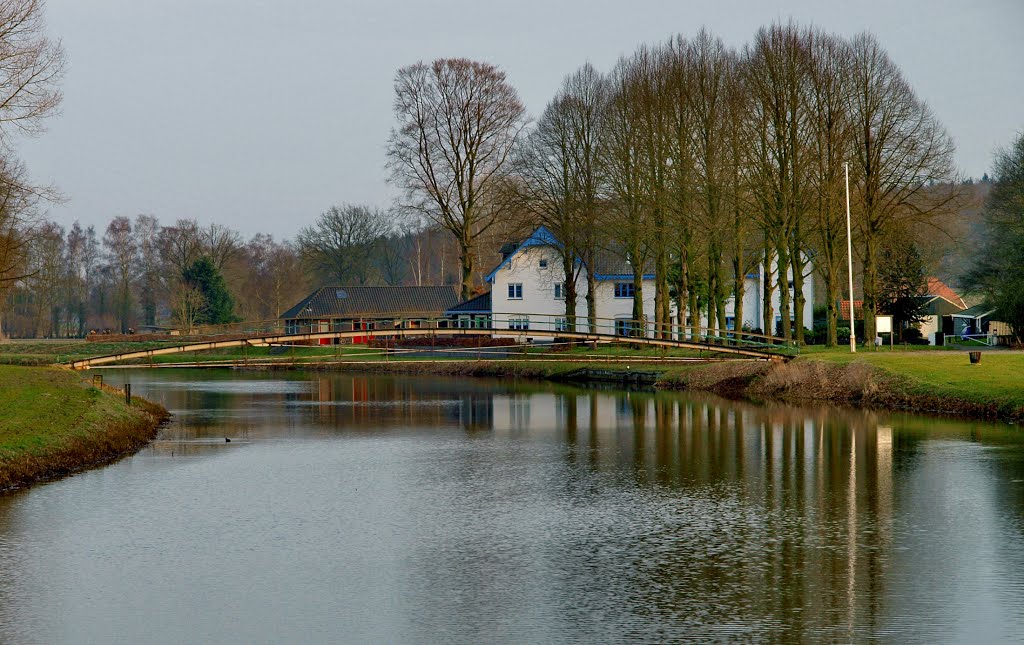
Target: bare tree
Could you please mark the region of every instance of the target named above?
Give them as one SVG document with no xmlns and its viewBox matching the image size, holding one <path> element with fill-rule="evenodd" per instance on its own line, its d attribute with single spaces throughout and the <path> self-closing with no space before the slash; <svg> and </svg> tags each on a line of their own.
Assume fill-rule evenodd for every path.
<svg viewBox="0 0 1024 645">
<path fill-rule="evenodd" d="M 14 158 L 12 151 L 14 137 L 39 134 L 42 130 L 44 120 L 58 110 L 62 97 L 58 84 L 65 69 L 65 55 L 60 43 L 45 36 L 44 0 L 3 0 L 0 4 L 0 293 L 19 276 L 18 266 L 23 266 L 32 228 L 29 223 L 35 203 L 41 199 L 57 200 L 59 196 L 53 188 L 33 186 L 22 166 Z"/>
<path fill-rule="evenodd" d="M 684 330 L 689 316 L 692 335 L 699 333 L 698 291 L 695 287 L 698 235 L 695 213 L 695 164 L 693 146 L 694 135 L 693 102 L 693 49 L 681 35 L 669 41 L 661 50 L 662 70 L 667 82 L 666 92 L 671 96 L 667 108 L 670 112 L 670 158 L 665 161 L 669 167 L 667 204 L 669 223 L 666 238 L 673 256 L 670 272 L 670 282 L 674 292 L 680 331 Z"/>
<path fill-rule="evenodd" d="M 42 131 L 43 121 L 58 110 L 62 97 L 58 84 L 62 77 L 66 63 L 64 51 L 59 41 L 52 40 L 45 35 L 44 0 L 3 0 L 0 4 L 0 142 L 5 147 L 9 147 L 13 133 L 34 135 Z"/>
<path fill-rule="evenodd" d="M 39 196 L 36 190 L 29 186 L 23 165 L 0 156 L 0 293 L 11 284 L 27 275 L 26 264 L 33 228 L 36 223 L 36 206 L 39 200 Z"/>
<path fill-rule="evenodd" d="M 373 257 L 378 244 L 391 230 L 391 219 L 385 211 L 369 207 L 350 204 L 332 207 L 319 216 L 314 226 L 302 229 L 297 237 L 297 244 L 301 255 L 308 268 L 316 273 L 324 281 L 332 281 L 337 284 L 346 284 L 350 283 L 365 284 L 371 279 L 374 270 Z"/>
<path fill-rule="evenodd" d="M 157 306 L 157 299 L 160 282 L 160 261 L 158 253 L 158 239 L 160 228 L 157 218 L 150 215 L 138 215 L 135 219 L 133 231 L 138 252 L 138 267 L 139 273 L 137 280 L 143 322 L 147 325 L 155 325 Z"/>
<path fill-rule="evenodd" d="M 634 321 L 644 321 L 643 279 L 652 250 L 651 240 L 655 233 L 655 225 L 648 207 L 651 201 L 650 188 L 643 126 L 645 85 L 653 73 L 653 58 L 650 51 L 643 48 L 630 58 L 621 58 L 608 78 L 608 92 L 602 125 L 602 163 L 607 181 L 609 204 L 602 228 L 608 249 L 618 255 L 628 264 L 633 280 L 633 300 L 632 317 Z M 631 333 L 639 333 L 640 329 L 632 329 Z"/>
<path fill-rule="evenodd" d="M 223 272 L 228 262 L 240 254 L 242 246 L 241 237 L 239 233 L 223 225 L 212 223 L 207 227 L 199 231 L 199 237 L 203 248 L 204 254 L 210 257 L 218 271 Z"/>
<path fill-rule="evenodd" d="M 703 29 L 691 43 L 693 68 L 691 85 L 693 96 L 691 101 L 695 188 L 694 193 L 695 210 L 706 233 L 708 270 L 707 279 L 709 326 L 719 329 L 726 328 L 725 303 L 729 285 L 724 275 L 724 253 L 727 247 L 730 224 L 726 202 L 728 181 L 731 176 L 729 168 L 728 99 L 730 77 L 734 63 L 734 54 L 719 40 Z"/>
<path fill-rule="evenodd" d="M 397 286 L 402 284 L 409 273 L 409 268 L 407 264 L 408 255 L 410 250 L 408 237 L 398 232 L 393 232 L 382 239 L 378 247 L 378 251 L 376 255 L 376 266 L 382 281 L 389 286 Z"/>
<path fill-rule="evenodd" d="M 132 310 L 132 288 L 133 278 L 137 264 L 137 246 L 132 234 L 132 223 L 127 217 L 122 216 L 111 219 L 103 238 L 103 242 L 107 257 L 107 266 L 114 284 L 115 292 L 115 310 L 120 326 L 120 330 L 123 334 L 128 331 Z"/>
<path fill-rule="evenodd" d="M 69 334 L 85 336 L 89 310 L 90 293 L 95 282 L 99 250 L 94 228 L 90 226 L 84 230 L 76 220 L 66 237 L 66 292 L 69 323 Z"/>
<path fill-rule="evenodd" d="M 491 190 L 505 172 L 513 147 L 525 124 L 525 110 L 514 88 L 507 82 L 504 72 L 491 64 L 456 58 L 437 60 L 430 64 L 420 62 L 401 69 L 396 73 L 394 112 L 399 125 L 392 130 L 388 146 L 389 167 L 392 179 L 404 192 L 407 206 L 450 232 L 458 242 L 461 265 L 461 292 L 464 299 L 471 297 L 474 277 L 474 249 L 476 238 L 494 223 L 502 210 Z"/>
<path fill-rule="evenodd" d="M 52 222 L 44 222 L 39 226 L 30 239 L 28 274 L 24 281 L 33 310 L 31 328 L 33 337 L 54 337 L 59 334 L 63 305 L 63 291 L 65 271 L 63 266 L 65 242 L 64 231 L 60 226 Z"/>
<path fill-rule="evenodd" d="M 745 53 L 745 84 L 751 93 L 752 107 L 752 185 L 761 213 L 761 223 L 764 233 L 764 259 L 765 291 L 764 295 L 765 333 L 773 334 L 771 314 L 773 285 L 770 280 L 773 264 L 780 298 L 781 331 L 785 339 L 793 337 L 791 295 L 796 294 L 797 339 L 802 340 L 802 274 L 804 262 L 802 249 L 806 225 L 802 223 L 806 201 L 804 193 L 806 109 L 802 94 L 805 83 L 807 49 L 795 24 L 774 24 L 759 30 L 752 45 Z M 795 277 L 791 286 L 788 277 L 791 270 Z"/>
<path fill-rule="evenodd" d="M 171 297 L 170 303 L 173 319 L 186 334 L 191 334 L 206 309 L 206 299 L 198 288 L 179 281 Z"/>
<path fill-rule="evenodd" d="M 256 234 L 242 249 L 241 256 L 245 270 L 245 277 L 239 290 L 239 307 L 246 319 L 257 320 L 276 318 L 307 293 L 307 279 L 301 265 L 301 258 L 293 245 L 287 242 L 277 242 L 270 235 Z"/>
<path fill-rule="evenodd" d="M 847 108 L 849 101 L 849 51 L 847 43 L 837 37 L 811 29 L 807 34 L 810 41 L 810 66 L 807 96 L 809 115 L 808 123 L 812 158 L 809 168 L 809 186 L 814 216 L 814 230 L 816 241 L 815 267 L 822 279 L 825 288 L 826 312 L 826 345 L 836 347 L 839 310 L 840 286 L 844 275 L 846 239 L 843 162 L 849 159 L 852 149 L 852 124 Z"/>
<path fill-rule="evenodd" d="M 204 254 L 204 248 L 202 234 L 197 222 L 191 219 L 178 219 L 173 226 L 162 227 L 159 234 L 158 243 L 161 257 L 166 265 L 165 274 L 173 280 L 178 280 L 187 268 Z"/>
<path fill-rule="evenodd" d="M 532 214 L 535 222 L 547 227 L 559 242 L 564 281 L 565 314 L 569 329 L 576 330 L 578 279 L 583 268 L 587 267 L 588 285 L 587 298 L 591 329 L 596 329 L 595 282 L 593 264 L 596 253 L 596 211 L 598 184 L 598 124 L 604 100 L 604 86 L 601 78 L 591 66 L 587 65 L 565 79 L 557 95 L 546 107 L 536 126 L 524 140 L 515 157 L 515 166 L 519 180 L 514 184 L 524 205 Z"/>
<path fill-rule="evenodd" d="M 864 317 L 866 340 L 871 343 L 875 335 L 875 316 L 878 312 L 878 265 L 880 240 L 897 221 L 904 225 L 929 223 L 938 214 L 957 204 L 960 194 L 955 181 L 952 160 L 954 149 L 952 140 L 926 104 L 915 93 L 900 70 L 874 36 L 862 33 L 852 40 L 850 65 L 851 97 L 849 108 L 853 121 L 855 153 L 851 167 L 851 199 L 855 199 L 858 228 L 861 235 L 864 276 Z"/>
</svg>

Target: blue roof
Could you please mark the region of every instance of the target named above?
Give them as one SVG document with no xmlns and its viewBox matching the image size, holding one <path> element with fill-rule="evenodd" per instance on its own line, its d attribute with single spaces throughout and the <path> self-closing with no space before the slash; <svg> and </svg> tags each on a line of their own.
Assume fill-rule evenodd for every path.
<svg viewBox="0 0 1024 645">
<path fill-rule="evenodd" d="M 630 270 L 629 265 L 620 255 L 605 250 L 598 255 L 594 272 L 594 280 L 601 281 L 619 280 L 632 281 L 633 277 L 632 273 L 624 273 L 623 270 Z M 492 283 L 497 272 L 509 265 L 513 257 L 525 248 L 532 246 L 549 246 L 561 249 L 563 245 L 546 226 L 540 226 L 500 262 L 485 278 L 488 283 Z M 642 275 L 644 280 L 651 280 L 655 279 L 655 274 L 646 272 Z M 580 263 L 578 257 L 575 262 Z M 606 271 L 600 271 L 602 267 Z"/>
<path fill-rule="evenodd" d="M 562 248 L 562 243 L 544 226 L 540 226 L 528 237 L 516 247 L 514 251 L 507 256 L 485 277 L 485 281 L 492 282 L 496 273 L 510 263 L 512 258 L 523 249 L 532 246 L 552 246 L 558 248 Z"/>
<path fill-rule="evenodd" d="M 596 281 L 600 281 L 623 280 L 632 282 L 634 276 L 631 274 L 605 274 L 595 273 L 594 277 Z M 649 274 L 645 273 L 641 278 L 645 280 L 651 280 L 655 279 L 655 274 Z"/>
</svg>

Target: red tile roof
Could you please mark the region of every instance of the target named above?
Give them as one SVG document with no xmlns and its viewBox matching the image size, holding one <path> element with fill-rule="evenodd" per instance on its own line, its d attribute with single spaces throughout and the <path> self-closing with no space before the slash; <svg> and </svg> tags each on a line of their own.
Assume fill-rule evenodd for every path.
<svg viewBox="0 0 1024 645">
<path fill-rule="evenodd" d="M 849 300 L 840 300 L 840 309 L 839 316 L 840 320 L 849 320 Z M 855 300 L 854 305 L 855 315 L 858 320 L 863 320 L 863 300 Z"/>
<path fill-rule="evenodd" d="M 927 277 L 927 286 L 928 294 L 941 297 L 962 309 L 967 309 L 966 304 L 959 295 L 948 286 L 937 278 L 933 277 Z"/>
</svg>

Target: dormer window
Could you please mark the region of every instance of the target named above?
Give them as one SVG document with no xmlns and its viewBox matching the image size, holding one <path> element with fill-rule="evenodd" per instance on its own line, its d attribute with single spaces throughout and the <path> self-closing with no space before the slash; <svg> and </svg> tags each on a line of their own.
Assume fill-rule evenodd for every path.
<svg viewBox="0 0 1024 645">
<path fill-rule="evenodd" d="M 546 259 L 540 259 L 539 262 L 539 268 L 542 269 L 546 269 L 548 266 L 548 260 Z"/>
</svg>

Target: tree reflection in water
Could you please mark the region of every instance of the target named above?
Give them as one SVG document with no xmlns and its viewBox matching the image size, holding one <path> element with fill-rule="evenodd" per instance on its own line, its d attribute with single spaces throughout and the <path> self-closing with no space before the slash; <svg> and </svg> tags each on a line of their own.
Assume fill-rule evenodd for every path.
<svg viewBox="0 0 1024 645">
<path fill-rule="evenodd" d="M 177 413 L 176 421 L 142 457 L 163 465 L 149 477 L 191 477 L 189 469 L 167 466 L 172 453 L 195 468 L 220 459 L 204 476 L 221 484 L 220 495 L 244 487 L 232 514 L 248 507 L 248 488 L 262 490 L 267 506 L 304 517 L 303 504 L 354 532 L 342 543 L 316 541 L 315 524 L 288 525 L 289 540 L 309 540 L 319 561 L 334 562 L 337 571 L 359 570 L 368 560 L 377 573 L 352 585 L 369 585 L 393 603 L 375 610 L 382 621 L 389 616 L 396 640 L 499 640 L 576 641 L 707 639 L 733 634 L 757 640 L 932 640 L 995 639 L 1024 629 L 1020 597 L 1024 568 L 1024 442 L 1013 427 L 863 411 L 750 404 L 704 396 L 637 391 L 589 390 L 547 383 L 335 374 L 121 371 L 107 374 L 108 383 L 131 377 L 135 390 L 161 400 Z M 18 619 L 18 598 L 35 570 L 28 546 L 3 552 L 4 539 L 27 524 L 18 501 L 37 497 L 0 499 L 0 596 L 0 618 Z M 60 483 L 84 495 L 66 515 L 104 502 L 88 496 L 90 478 Z M 271 534 L 282 529 L 247 515 L 235 539 L 244 541 L 254 525 Z M 352 598 L 326 622 L 365 610 Z M 279 473 L 302 490 L 284 490 L 261 473 Z M 39 506 L 37 524 L 52 525 L 53 504 Z M 168 512 L 198 513 L 188 490 L 185 504 Z M 74 555 L 66 555 L 59 572 L 77 570 Z M 282 581 L 303 590 L 309 576 Z M 375 537 L 360 550 L 353 546 L 368 531 Z M 247 568 L 241 569 L 240 588 L 250 589 Z M 293 471 L 280 455 L 302 459 Z M 160 497 L 178 492 L 174 485 L 164 485 Z M 219 516 L 206 522 L 221 531 Z M 247 618 L 259 624 L 262 611 Z"/>
</svg>

